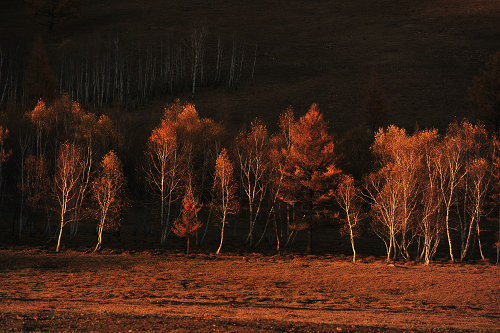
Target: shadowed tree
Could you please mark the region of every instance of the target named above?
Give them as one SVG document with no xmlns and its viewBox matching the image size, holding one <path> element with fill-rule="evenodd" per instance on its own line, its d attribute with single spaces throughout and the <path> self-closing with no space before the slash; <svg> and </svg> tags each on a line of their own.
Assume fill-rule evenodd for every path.
<svg viewBox="0 0 500 333">
<path fill-rule="evenodd" d="M 98 240 L 94 251 L 100 250 L 102 242 L 102 234 L 104 229 L 110 229 L 119 226 L 121 216 L 125 207 L 125 191 L 124 189 L 126 181 L 123 172 L 121 162 L 117 156 L 113 151 L 109 151 L 103 158 L 101 162 L 98 174 L 92 183 L 92 193 L 94 201 L 97 203 L 98 213 L 98 224 L 97 228 L 98 236 Z"/>
<path fill-rule="evenodd" d="M 54 26 L 74 18 L 78 16 L 81 3 L 81 0 L 26 0 L 28 12 L 37 20 L 40 25 L 47 27 L 50 32 L 53 32 Z"/>
<path fill-rule="evenodd" d="M 190 180 L 188 182 L 182 204 L 182 216 L 174 221 L 172 228 L 172 232 L 179 237 L 186 239 L 186 254 L 189 255 L 190 243 L 190 237 L 195 234 L 198 229 L 202 227 L 202 223 L 198 219 L 197 215 L 201 207 L 197 199 L 194 195 L 192 185 Z"/>
<path fill-rule="evenodd" d="M 375 132 L 381 127 L 385 127 L 388 123 L 388 113 L 387 109 L 385 93 L 381 82 L 376 72 L 372 71 L 366 94 L 362 102 L 364 111 L 366 116 L 366 120 L 368 128 L 373 132 Z"/>
<path fill-rule="evenodd" d="M 237 184 L 234 178 L 234 170 L 225 148 L 223 148 L 216 161 L 215 170 L 214 192 L 214 196 L 212 204 L 221 217 L 221 227 L 220 244 L 216 252 L 216 255 L 220 253 L 223 243 L 225 227 L 227 223 L 227 215 L 232 215 L 237 213 L 238 211 Z"/>
<path fill-rule="evenodd" d="M 24 180 L 20 185 L 20 190 L 24 192 L 27 201 L 27 205 L 33 213 L 44 209 L 47 217 L 46 232 L 50 231 L 49 215 L 48 208 L 48 203 L 47 199 L 49 192 L 50 181 L 48 176 L 47 163 L 43 156 L 29 156 L 24 162 L 23 172 L 25 173 Z M 31 223 L 31 232 L 33 228 L 35 226 Z M 31 222 L 33 219 L 29 219 Z"/>
<path fill-rule="evenodd" d="M 56 95 L 57 83 L 56 77 L 50 66 L 46 50 L 43 43 L 42 39 L 39 35 L 34 41 L 29 62 L 24 75 L 24 93 L 25 99 L 28 105 L 31 106 L 39 99 L 43 99 L 45 102 L 50 103 L 55 99 Z"/>
<path fill-rule="evenodd" d="M 324 211 L 325 205 L 331 203 L 340 172 L 335 163 L 334 146 L 333 139 L 328 133 L 328 126 L 319 111 L 317 105 L 313 104 L 307 113 L 291 126 L 290 137 L 290 146 L 285 152 L 285 165 L 283 171 L 283 177 L 280 195 L 281 200 L 299 209 L 307 224 L 308 232 L 308 239 L 307 252 L 312 253 L 312 231 L 314 220 Z"/>
<path fill-rule="evenodd" d="M 486 68 L 482 70 L 480 74 L 474 78 L 472 86 L 469 89 L 469 98 L 475 106 L 477 117 L 486 123 L 488 127 L 495 131 L 496 135 L 500 136 L 500 50 L 490 58 L 486 65 Z"/>
<path fill-rule="evenodd" d="M 0 195 L 2 195 L 3 191 L 3 173 L 2 175 L 3 164 L 8 160 L 12 153 L 11 150 L 6 150 L 5 147 L 5 142 L 7 138 L 9 133 L 8 129 L 4 128 L 1 124 L 0 126 Z"/>
<path fill-rule="evenodd" d="M 492 204 L 494 210 L 496 209 L 498 216 L 498 227 L 497 234 L 496 243 L 494 244 L 497 249 L 497 265 L 500 252 L 500 141 L 496 138 L 494 138 L 493 145 L 494 149 L 492 159 L 492 168 L 493 172 L 492 177 L 492 191 L 489 198 Z"/>
</svg>

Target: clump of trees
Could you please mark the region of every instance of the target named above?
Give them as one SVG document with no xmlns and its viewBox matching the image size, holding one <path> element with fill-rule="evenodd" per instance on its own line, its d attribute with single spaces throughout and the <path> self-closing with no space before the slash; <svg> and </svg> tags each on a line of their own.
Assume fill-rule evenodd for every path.
<svg viewBox="0 0 500 333">
<path fill-rule="evenodd" d="M 149 44 L 139 41 L 131 41 L 122 36 L 105 37 L 76 43 L 70 40 L 64 42 L 57 48 L 57 52 L 48 52 L 40 35 L 34 39 L 29 58 L 24 61 L 22 49 L 0 49 L 0 107 L 5 106 L 9 97 L 16 97 L 29 107 L 41 97 L 48 104 L 58 95 L 67 94 L 86 108 L 102 108 L 112 105 L 118 105 L 133 108 L 144 105 L 156 99 L 173 99 L 183 93 L 190 93 L 194 99 L 200 89 L 224 89 L 229 92 L 237 90 L 244 79 L 251 80 L 254 76 L 257 55 L 255 44 L 249 44 L 235 37 L 229 40 L 220 35 L 209 33 L 205 27 L 200 27 L 181 37 L 173 37 L 155 41 Z M 68 9 L 75 9 L 69 4 L 80 1 L 72 0 L 32 0 L 30 8 L 42 13 L 36 15 L 49 27 L 74 14 Z"/>
<path fill-rule="evenodd" d="M 186 253 L 190 251 L 190 240 L 194 237 L 196 246 L 202 246 L 207 234 L 216 233 L 219 241 L 215 253 L 220 254 L 223 244 L 233 240 L 242 221 L 246 249 L 270 246 L 279 252 L 292 245 L 299 234 L 307 239 L 306 252 L 313 252 L 313 231 L 327 224 L 335 226 L 350 244 L 355 263 L 358 236 L 377 236 L 385 246 L 387 263 L 394 260 L 416 260 L 429 264 L 439 251 L 446 251 L 451 261 L 463 261 L 472 257 L 475 250 L 483 261 L 485 244 L 492 241 L 485 231 L 494 231 L 489 216 L 499 211 L 499 144 L 491 123 L 464 121 L 451 123 L 442 133 L 435 129 L 417 129 L 411 132 L 394 125 L 380 126 L 386 123 L 386 109 L 382 90 L 374 76 L 364 105 L 371 122 L 377 125 L 370 149 L 371 165 L 362 176 L 340 165 L 350 151 L 337 152 L 337 142 L 317 105 L 313 103 L 303 116 L 296 116 L 291 106 L 280 115 L 275 133 L 257 118 L 232 138 L 214 119 L 201 117 L 194 104 L 177 101 L 165 106 L 160 121 L 146 135 L 137 157 L 123 148 L 125 133 L 120 133 L 117 119 L 106 114 L 89 111 L 67 94 L 57 95 L 49 65 L 40 40 L 26 73 L 24 106 L 18 105 L 15 98 L 10 98 L 6 112 L 0 115 L 0 205 L 6 197 L 16 210 L 12 228 L 19 239 L 43 230 L 44 236 L 55 242 L 56 251 L 60 250 L 67 233 L 71 240 L 79 236 L 79 226 L 88 222 L 96 225 L 97 241 L 94 251 L 101 250 L 105 229 L 119 229 L 127 209 L 144 203 L 151 207 L 152 218 L 144 222 L 147 236 L 155 235 L 160 247 L 170 247 L 176 236 L 186 240 Z M 494 90 L 495 56 L 474 83 L 471 93 L 488 114 L 495 114 L 495 96 L 485 92 Z M 193 31 L 193 64 L 191 92 L 194 97 L 197 82 L 205 80 L 203 65 L 205 30 Z M 132 177 L 136 186 L 131 206 L 127 198 L 127 184 Z M 82 85 L 101 97 L 113 90 L 111 84 L 100 82 L 107 93 Z M 4 73 L 0 56 L 0 76 Z"/>
<path fill-rule="evenodd" d="M 274 244 L 278 251 L 292 244 L 297 234 L 307 231 L 307 252 L 312 252 L 312 228 L 323 223 L 335 224 L 341 233 L 346 235 L 356 262 L 356 237 L 365 229 L 380 237 L 386 248 L 387 261 L 417 259 L 428 265 L 436 254 L 441 243 L 445 243 L 451 260 L 466 260 L 476 247 L 481 258 L 485 260 L 483 232 L 488 226 L 485 217 L 491 209 L 498 209 L 498 140 L 488 133 L 484 125 L 466 121 L 451 123 L 443 135 L 434 129 L 410 132 L 393 125 L 377 130 L 371 149 L 374 161 L 373 170 L 358 180 L 338 168 L 334 139 L 317 105 L 313 104 L 305 114 L 297 119 L 291 107 L 280 116 L 278 133 L 269 134 L 265 125 L 258 118 L 232 140 L 228 140 L 221 125 L 208 118 L 201 118 L 193 104 L 177 101 L 166 106 L 160 123 L 151 132 L 145 145 L 142 167 L 148 197 L 158 215 L 159 243 L 166 247 L 174 235 L 186 239 L 186 253 L 190 251 L 190 238 L 195 237 L 197 245 L 201 245 L 212 223 L 219 228 L 219 245 L 215 253 L 220 254 L 228 224 L 236 225 L 245 214 L 247 247 L 259 246 L 264 239 Z M 56 239 L 56 251 L 60 250 L 64 232 L 70 225 L 69 237 L 76 237 L 79 223 L 95 221 L 98 240 L 94 250 L 100 250 L 104 230 L 118 227 L 127 207 L 125 174 L 116 150 L 120 148 L 121 136 L 108 116 L 87 112 L 66 94 L 48 104 L 40 99 L 14 133 L 16 140 L 6 140 L 12 133 L 0 126 L 0 168 L 13 154 L 20 163 L 18 188 L 20 192 L 19 237 L 34 230 L 34 221 L 46 220 L 44 231 Z M 157 223 L 150 223 L 148 232 L 154 235 Z M 11 149 L 5 145 L 17 141 L 18 146 Z M 57 228 L 50 226 L 55 219 Z"/>
</svg>

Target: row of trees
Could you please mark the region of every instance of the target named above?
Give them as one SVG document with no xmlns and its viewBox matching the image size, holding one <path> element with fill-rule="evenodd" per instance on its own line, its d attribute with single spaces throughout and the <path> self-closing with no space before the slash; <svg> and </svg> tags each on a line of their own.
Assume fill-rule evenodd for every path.
<svg viewBox="0 0 500 333">
<path fill-rule="evenodd" d="M 184 39 L 172 39 L 149 45 L 142 45 L 125 41 L 117 37 L 105 40 L 95 39 L 82 44 L 66 41 L 59 46 L 57 55 L 49 58 L 41 38 L 36 38 L 23 75 L 20 53 L 20 49 L 12 50 L 0 50 L 0 107 L 4 105 L 9 97 L 14 96 L 28 103 L 41 97 L 47 102 L 52 102 L 58 94 L 66 93 L 86 107 L 99 108 L 113 103 L 142 105 L 154 99 L 175 96 L 179 93 L 189 91 L 194 99 L 198 88 L 223 86 L 229 91 L 237 89 L 243 76 L 254 78 L 256 55 L 256 45 L 246 45 L 235 37 L 229 43 L 220 36 L 214 37 L 207 32 L 205 27 L 191 29 L 192 33 Z"/>
<path fill-rule="evenodd" d="M 498 211 L 500 148 L 498 140 L 489 134 L 483 125 L 466 121 L 450 124 L 444 135 L 435 130 L 415 130 L 412 134 L 393 125 L 377 130 L 371 149 L 374 158 L 371 170 L 361 179 L 356 179 L 340 170 L 334 140 L 318 107 L 313 104 L 305 115 L 296 120 L 292 107 L 285 110 L 279 118 L 278 133 L 270 134 L 266 125 L 257 119 L 232 139 L 225 134 L 223 127 L 211 119 L 200 117 L 193 104 L 177 102 L 166 107 L 160 123 L 152 130 L 146 143 L 140 169 L 148 189 L 146 197 L 157 208 L 160 230 L 159 243 L 166 245 L 172 233 L 186 239 L 189 252 L 189 239 L 195 236 L 198 244 L 203 241 L 210 225 L 217 225 L 220 230 L 220 241 L 217 253 L 222 250 L 226 226 L 237 220 L 247 220 L 247 248 L 258 246 L 264 237 L 274 238 L 276 250 L 280 252 L 299 232 L 308 231 L 307 251 L 312 252 L 312 237 L 314 226 L 334 222 L 349 238 L 355 259 L 356 251 L 355 240 L 363 225 L 382 240 L 386 248 L 388 261 L 399 258 L 420 260 L 427 264 L 433 259 L 441 241 L 446 243 L 451 260 L 465 260 L 475 245 L 484 260 L 482 234 L 488 227 L 486 216 L 494 210 Z M 110 118 L 85 111 L 65 94 L 49 106 L 41 100 L 24 118 L 25 123 L 15 129 L 16 140 L 7 141 L 9 130 L 0 127 L 0 168 L 13 154 L 17 155 L 20 167 L 18 187 L 20 195 L 19 237 L 36 222 L 46 221 L 45 231 L 51 236 L 53 220 L 57 220 L 57 251 L 66 226 L 70 226 L 69 236 L 76 237 L 79 223 L 83 221 L 97 221 L 98 240 L 95 250 L 100 249 L 103 230 L 112 226 L 117 227 L 129 203 L 125 194 L 126 180 L 120 160 L 115 152 L 120 146 L 121 136 Z M 156 223 L 150 223 L 147 232 L 154 233 Z M 17 147 L 6 148 L 6 142 L 17 143 Z"/>
</svg>

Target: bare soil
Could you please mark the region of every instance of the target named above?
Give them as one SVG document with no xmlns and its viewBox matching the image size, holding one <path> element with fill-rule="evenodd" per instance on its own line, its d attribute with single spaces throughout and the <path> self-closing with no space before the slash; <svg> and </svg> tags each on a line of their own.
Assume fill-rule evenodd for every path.
<svg viewBox="0 0 500 333">
<path fill-rule="evenodd" d="M 152 331 L 195 331 L 199 332 L 224 331 L 238 332 L 253 331 L 338 331 L 421 330 L 497 330 L 500 326 L 500 276 L 498 267 L 490 264 L 460 265 L 437 263 L 427 267 L 410 263 L 386 266 L 381 259 L 365 258 L 355 264 L 330 256 L 318 256 L 206 255 L 199 254 L 191 256 L 140 252 L 89 254 L 72 251 L 57 254 L 43 250 L 7 250 L 0 250 L 0 330 L 47 330 L 66 331 L 70 330 L 127 331 L 143 330 Z"/>
</svg>

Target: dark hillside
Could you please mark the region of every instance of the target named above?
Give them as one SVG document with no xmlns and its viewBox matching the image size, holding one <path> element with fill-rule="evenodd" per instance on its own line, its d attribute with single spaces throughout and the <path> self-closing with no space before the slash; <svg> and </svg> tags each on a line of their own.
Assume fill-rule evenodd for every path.
<svg viewBox="0 0 500 333">
<path fill-rule="evenodd" d="M 351 0 L 331 1 L 318 0 L 306 1 L 230 1 L 226 0 L 198 1 L 193 0 L 179 1 L 150 0 L 144 1 L 86 1 L 83 5 L 80 16 L 72 21 L 55 26 L 54 32 L 50 34 L 28 16 L 20 1 L 2 1 L 3 8 L 0 12 L 0 41 L 6 45 L 20 45 L 22 49 L 29 49 L 29 44 L 37 32 L 42 31 L 49 46 L 51 55 L 55 55 L 61 43 L 71 41 L 78 44 L 91 39 L 118 36 L 125 40 L 155 43 L 171 36 L 188 36 L 193 27 L 205 26 L 209 34 L 231 40 L 235 36 L 249 44 L 258 44 L 256 74 L 253 82 L 247 78 L 238 91 L 228 94 L 222 89 L 205 91 L 198 94 L 196 102 L 198 108 L 203 114 L 214 115 L 239 124 L 258 115 L 273 124 L 278 113 L 288 105 L 294 105 L 300 113 L 313 102 L 317 102 L 337 132 L 361 122 L 361 101 L 365 93 L 372 69 L 377 72 L 385 89 L 390 109 L 390 122 L 411 128 L 417 123 L 422 127 L 438 126 L 443 127 L 454 119 L 470 115 L 470 108 L 466 102 L 467 88 L 487 59 L 500 48 L 500 3 L 495 1 L 445 1 L 391 1 Z"/>
</svg>

